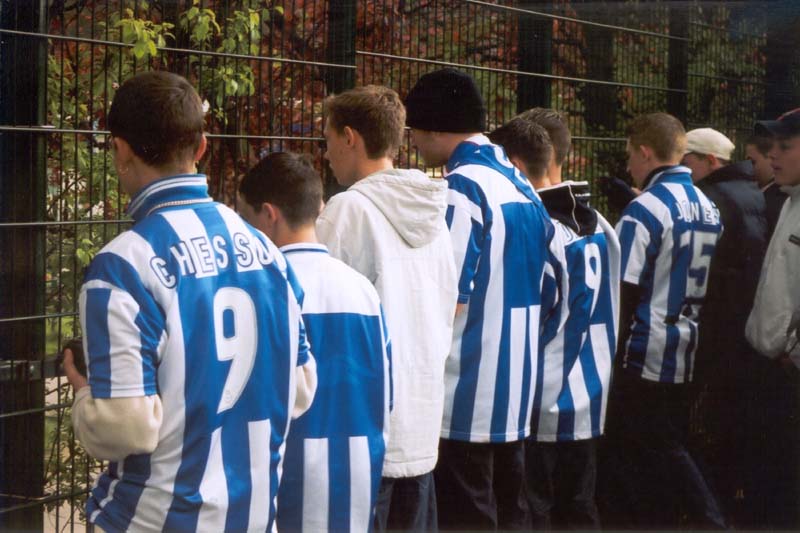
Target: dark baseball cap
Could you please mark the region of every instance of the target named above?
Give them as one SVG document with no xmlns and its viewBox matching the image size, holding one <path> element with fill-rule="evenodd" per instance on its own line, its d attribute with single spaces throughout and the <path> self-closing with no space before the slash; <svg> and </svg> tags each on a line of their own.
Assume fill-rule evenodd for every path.
<svg viewBox="0 0 800 533">
<path fill-rule="evenodd" d="M 796 108 L 783 114 L 776 120 L 768 120 L 755 122 L 754 133 L 758 135 L 774 136 L 785 138 L 800 135 L 800 108 Z"/>
</svg>

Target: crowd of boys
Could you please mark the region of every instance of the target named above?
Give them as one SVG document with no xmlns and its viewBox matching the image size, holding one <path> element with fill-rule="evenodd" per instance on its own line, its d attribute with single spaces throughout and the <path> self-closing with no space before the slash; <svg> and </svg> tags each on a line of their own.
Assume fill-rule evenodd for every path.
<svg viewBox="0 0 800 533">
<path fill-rule="evenodd" d="M 532 108 L 487 135 L 486 108 L 473 78 L 449 67 L 422 76 L 403 101 L 389 88 L 370 85 L 329 97 L 325 102 L 325 157 L 344 191 L 323 204 L 322 182 L 306 156 L 271 152 L 241 179 L 236 212 L 212 200 L 196 167 L 206 148 L 201 100 L 186 79 L 162 71 L 139 74 L 119 87 L 108 115 L 114 163 L 135 224 L 99 252 L 87 270 L 79 307 L 89 377 L 79 374 L 68 350 L 63 365 L 76 393 L 72 419 L 77 437 L 91 455 L 111 462 L 88 496 L 87 519 L 102 531 L 388 530 L 392 531 L 653 528 L 796 525 L 797 451 L 796 403 L 800 282 L 795 266 L 800 255 L 800 111 L 760 123 L 747 146 L 753 169 L 729 165 L 734 144 L 710 128 L 686 132 L 678 119 L 660 112 L 635 118 L 627 131 L 628 168 L 635 186 L 627 192 L 616 230 L 590 205 L 588 183 L 562 179 L 562 168 L 570 147 L 570 131 L 558 112 Z M 698 397 L 692 381 L 701 381 L 715 443 L 734 437 L 708 470 L 688 449 L 689 408 Z M 426 167 L 445 167 L 444 180 L 393 166 L 406 126 Z M 767 477 L 752 454 L 759 444 L 776 454 L 784 470 Z M 766 417 L 779 437 L 761 442 L 739 427 Z M 761 377 L 760 396 L 742 397 L 750 369 Z M 738 426 L 722 413 L 728 406 L 741 416 Z M 749 515 L 739 508 L 744 500 L 760 502 Z"/>
</svg>

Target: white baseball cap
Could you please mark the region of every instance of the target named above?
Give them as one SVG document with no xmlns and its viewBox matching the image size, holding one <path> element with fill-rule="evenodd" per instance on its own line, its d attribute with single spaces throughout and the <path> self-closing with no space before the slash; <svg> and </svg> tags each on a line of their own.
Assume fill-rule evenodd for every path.
<svg viewBox="0 0 800 533">
<path fill-rule="evenodd" d="M 685 153 L 710 154 L 729 162 L 735 147 L 734 143 L 726 136 L 718 131 L 711 128 L 697 128 L 686 133 L 687 143 Z"/>
</svg>

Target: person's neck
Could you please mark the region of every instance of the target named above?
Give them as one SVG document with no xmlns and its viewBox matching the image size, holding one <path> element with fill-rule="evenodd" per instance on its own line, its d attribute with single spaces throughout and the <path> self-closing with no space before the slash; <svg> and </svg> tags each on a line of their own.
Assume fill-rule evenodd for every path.
<svg viewBox="0 0 800 533">
<path fill-rule="evenodd" d="M 195 163 L 188 162 L 184 164 L 170 165 L 162 167 L 155 167 L 141 163 L 132 165 L 129 172 L 133 173 L 136 191 L 129 191 L 131 198 L 152 183 L 161 179 L 173 176 L 188 174 L 193 174 L 197 172 Z"/>
<path fill-rule="evenodd" d="M 757 180 L 757 182 L 759 187 L 762 191 L 771 185 L 774 181 L 774 176 L 770 176 L 769 178 Z"/>
<path fill-rule="evenodd" d="M 634 184 L 636 188 L 642 191 L 648 187 L 655 175 L 660 173 L 671 167 L 680 165 L 680 161 L 676 162 L 662 161 L 653 161 L 647 174 L 642 183 L 637 183 L 634 179 Z"/>
<path fill-rule="evenodd" d="M 370 159 L 366 158 L 359 161 L 356 167 L 356 182 L 372 174 L 379 172 L 390 170 L 394 168 L 392 159 L 388 157 L 381 157 L 376 159 Z"/>
<path fill-rule="evenodd" d="M 562 165 L 558 165 L 552 162 L 548 168 L 547 177 L 549 181 L 549 185 L 559 185 L 562 181 Z"/>
<path fill-rule="evenodd" d="M 693 183 L 697 183 L 707 178 L 723 167 L 725 165 L 716 165 L 710 169 L 709 172 L 704 175 L 696 177 L 694 173 L 692 175 L 692 179 Z"/>
<path fill-rule="evenodd" d="M 529 178 L 529 180 L 534 189 L 536 190 L 549 187 L 554 184 L 550 180 L 547 174 L 536 178 Z"/>
<path fill-rule="evenodd" d="M 279 228 L 275 233 L 272 239 L 276 246 L 280 247 L 292 244 L 307 243 L 319 243 L 316 235 L 314 222 L 295 228 L 284 225 Z"/>
<path fill-rule="evenodd" d="M 480 135 L 481 132 L 451 133 L 447 132 L 445 133 L 441 133 L 441 143 L 442 141 L 443 152 L 448 154 L 448 160 L 451 158 L 453 153 L 460 144 L 473 136 Z"/>
</svg>

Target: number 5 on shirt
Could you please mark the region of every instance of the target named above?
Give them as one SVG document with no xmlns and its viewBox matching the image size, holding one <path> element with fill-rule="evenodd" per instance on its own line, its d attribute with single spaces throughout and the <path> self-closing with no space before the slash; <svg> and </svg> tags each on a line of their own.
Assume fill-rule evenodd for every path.
<svg viewBox="0 0 800 533">
<path fill-rule="evenodd" d="M 717 233 L 698 231 L 688 231 L 681 234 L 680 241 L 680 247 L 688 247 L 691 243 L 692 247 L 690 262 L 687 273 L 686 294 L 687 299 L 692 299 L 701 300 L 705 297 L 708 278 L 708 273 L 712 256 L 717 239 Z M 692 240 L 692 233 L 695 235 Z"/>
</svg>

